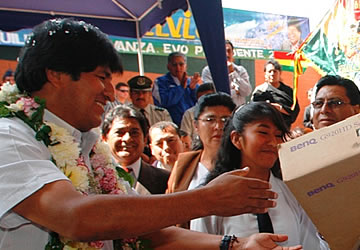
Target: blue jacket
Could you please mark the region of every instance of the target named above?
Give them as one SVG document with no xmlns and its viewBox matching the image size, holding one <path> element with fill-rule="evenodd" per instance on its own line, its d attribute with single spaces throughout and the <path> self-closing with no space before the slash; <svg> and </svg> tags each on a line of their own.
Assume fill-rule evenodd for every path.
<svg viewBox="0 0 360 250">
<path fill-rule="evenodd" d="M 187 82 L 187 87 L 184 89 L 181 85 L 177 85 L 174 81 L 169 71 L 168 73 L 160 77 L 155 80 L 155 84 L 153 90 L 153 94 L 154 104 L 162 107 L 167 109 L 170 114 L 173 121 L 179 126 L 181 122 L 182 117 L 185 111 L 195 105 L 196 101 L 196 89 L 198 86 L 194 89 L 189 88 L 190 78 Z"/>
</svg>

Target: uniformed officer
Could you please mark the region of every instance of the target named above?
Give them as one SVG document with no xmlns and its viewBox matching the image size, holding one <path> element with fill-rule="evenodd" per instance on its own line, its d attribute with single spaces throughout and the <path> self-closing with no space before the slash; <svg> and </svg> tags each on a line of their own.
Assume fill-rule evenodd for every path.
<svg viewBox="0 0 360 250">
<path fill-rule="evenodd" d="M 160 121 L 172 121 L 171 117 L 169 113 L 166 109 L 151 104 L 152 98 L 152 80 L 145 76 L 136 76 L 127 81 L 130 88 L 130 99 L 131 97 L 133 107 L 143 113 L 147 119 L 150 126 Z"/>
</svg>

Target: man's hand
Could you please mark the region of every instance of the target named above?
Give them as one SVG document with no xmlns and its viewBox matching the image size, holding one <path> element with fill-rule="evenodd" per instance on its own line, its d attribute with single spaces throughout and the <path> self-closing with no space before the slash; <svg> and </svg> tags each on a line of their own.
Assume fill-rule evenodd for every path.
<svg viewBox="0 0 360 250">
<path fill-rule="evenodd" d="M 254 234 L 249 237 L 245 238 L 238 238 L 238 242 L 235 241 L 233 246 L 232 249 L 251 250 L 301 250 L 303 249 L 301 245 L 288 247 L 282 247 L 276 244 L 276 242 L 283 242 L 287 240 L 289 238 L 285 235 L 275 234 L 264 233 Z"/>
<path fill-rule="evenodd" d="M 191 78 L 190 83 L 189 85 L 190 89 L 195 89 L 197 84 L 199 83 L 201 78 L 200 79 L 200 75 L 199 72 L 195 72 L 193 76 Z"/>
<path fill-rule="evenodd" d="M 227 62 L 228 72 L 229 74 L 233 72 L 234 70 L 234 68 L 232 62 L 228 61 Z"/>
<path fill-rule="evenodd" d="M 265 82 L 269 83 L 270 85 L 273 81 L 273 76 L 269 74 L 265 74 Z"/>
<path fill-rule="evenodd" d="M 188 80 L 187 72 L 185 72 L 181 75 L 177 76 L 177 77 L 180 81 L 181 86 L 185 89 L 187 86 L 187 78 Z"/>
<path fill-rule="evenodd" d="M 194 75 L 195 76 L 190 77 L 190 81 L 189 86 L 190 89 L 195 89 L 197 84 L 200 82 L 201 78 L 199 72 L 195 72 Z M 177 76 L 177 77 L 180 81 L 181 86 L 185 89 L 187 87 L 187 83 L 188 77 L 187 72 L 184 72 L 181 76 Z"/>
<path fill-rule="evenodd" d="M 204 197 L 202 197 L 208 204 L 208 208 L 214 215 L 223 216 L 231 216 L 246 213 L 263 213 L 267 212 L 267 209 L 271 207 L 275 207 L 276 202 L 268 199 L 273 199 L 277 198 L 277 194 L 269 189 L 271 188 L 269 183 L 265 181 L 257 179 L 244 177 L 248 174 L 249 168 L 245 168 L 241 170 L 235 170 L 221 175 L 213 180 L 205 186 L 210 193 Z"/>
<path fill-rule="evenodd" d="M 284 109 L 283 109 L 282 105 L 277 103 L 271 103 L 271 105 L 275 107 L 277 110 L 286 115 L 291 115 Z"/>
</svg>

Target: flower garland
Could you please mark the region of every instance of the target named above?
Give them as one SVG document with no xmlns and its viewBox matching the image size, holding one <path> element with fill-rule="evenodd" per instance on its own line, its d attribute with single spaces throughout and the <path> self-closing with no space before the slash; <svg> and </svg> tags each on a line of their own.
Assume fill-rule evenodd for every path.
<svg viewBox="0 0 360 250">
<path fill-rule="evenodd" d="M 90 153 L 90 159 L 91 167 L 86 165 L 83 157 L 80 153 L 80 145 L 70 133 L 65 129 L 53 123 L 43 121 L 45 105 L 45 101 L 37 97 L 31 98 L 25 94 L 21 94 L 15 85 L 6 83 L 1 87 L 0 96 L 0 117 L 17 117 L 21 119 L 33 129 L 36 131 L 35 139 L 43 141 L 48 148 L 52 156 L 52 160 L 56 165 L 71 181 L 76 190 L 85 195 L 97 193 L 108 194 L 127 194 L 126 184 L 127 180 L 132 185 L 132 177 L 122 169 L 113 165 L 110 151 L 108 147 L 105 143 L 98 141 Z M 50 240 L 44 249 L 100 249 L 104 246 L 104 242 L 100 241 L 90 242 L 75 242 L 60 236 L 56 233 L 52 232 L 50 235 Z M 116 248 L 129 249 L 148 249 L 147 243 L 136 239 L 128 239 L 115 241 Z"/>
</svg>

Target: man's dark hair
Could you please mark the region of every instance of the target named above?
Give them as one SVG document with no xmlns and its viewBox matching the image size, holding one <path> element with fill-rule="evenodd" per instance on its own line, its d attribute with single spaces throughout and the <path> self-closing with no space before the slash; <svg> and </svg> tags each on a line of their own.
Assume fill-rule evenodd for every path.
<svg viewBox="0 0 360 250">
<path fill-rule="evenodd" d="M 212 90 L 214 92 L 215 92 L 215 88 L 213 83 L 211 82 L 205 82 L 207 83 L 202 83 L 196 90 L 196 96 L 198 100 L 199 97 L 198 96 L 200 93 Z"/>
<path fill-rule="evenodd" d="M 231 46 L 232 50 L 234 50 L 234 47 L 231 41 L 229 40 L 225 40 L 225 45 L 228 44 Z"/>
<path fill-rule="evenodd" d="M 124 86 L 129 88 L 129 85 L 128 84 L 123 82 L 120 82 L 115 85 L 115 89 L 119 90 L 121 86 L 122 88 Z"/>
<path fill-rule="evenodd" d="M 143 133 L 144 137 L 146 137 L 148 133 L 148 129 L 147 121 L 144 115 L 140 112 L 133 108 L 129 106 L 124 104 L 120 104 L 115 107 L 108 112 L 107 113 L 105 117 L 104 121 L 102 125 L 101 132 L 103 137 L 106 137 L 108 133 L 111 129 L 112 124 L 115 119 L 128 118 L 132 118 L 137 120 L 140 126 Z"/>
<path fill-rule="evenodd" d="M 3 76 L 2 79 L 3 83 L 5 81 L 6 77 L 14 76 L 14 72 L 10 69 L 6 71 Z"/>
<path fill-rule="evenodd" d="M 165 131 L 166 129 L 170 127 L 174 128 L 174 129 L 176 133 L 179 137 L 179 138 L 181 137 L 180 133 L 180 129 L 179 128 L 175 123 L 168 121 L 161 121 L 152 125 L 149 130 L 149 135 L 151 131 L 156 128 L 160 129 L 161 131 Z M 151 136 L 149 136 L 150 142 L 151 140 Z"/>
<path fill-rule="evenodd" d="M 171 63 L 173 58 L 176 57 L 183 57 L 186 64 L 187 60 L 187 59 L 186 55 L 180 52 L 173 52 L 169 54 L 168 57 L 168 63 Z"/>
<path fill-rule="evenodd" d="M 301 28 L 300 22 L 297 20 L 289 20 L 287 25 L 288 27 L 292 26 L 296 28 L 300 33 L 302 33 Z"/>
<path fill-rule="evenodd" d="M 316 96 L 320 89 L 325 86 L 341 86 L 345 88 L 346 90 L 346 94 L 347 96 L 350 100 L 351 105 L 355 105 L 360 104 L 360 92 L 358 88 L 354 82 L 352 80 L 344 78 L 338 75 L 328 75 L 323 77 L 319 80 L 315 86 L 315 96 Z"/>
<path fill-rule="evenodd" d="M 266 67 L 268 64 L 272 64 L 276 70 L 282 71 L 281 70 L 281 66 L 278 61 L 274 60 L 275 59 L 271 59 L 267 61 L 264 66 L 264 72 L 266 72 Z"/>
<path fill-rule="evenodd" d="M 198 101 L 195 108 L 194 115 L 194 119 L 197 120 L 202 113 L 206 107 L 217 106 L 224 106 L 228 108 L 231 113 L 234 109 L 235 109 L 236 105 L 228 94 L 220 92 L 216 92 L 218 93 L 214 93 L 201 96 Z"/>
<path fill-rule="evenodd" d="M 66 19 L 54 19 L 46 21 L 34 27 L 33 32 L 27 39 L 20 53 L 19 60 L 15 74 L 16 83 L 20 91 L 25 91 L 30 93 L 41 89 L 44 84 L 48 81 L 46 74 L 46 70 L 52 70 L 57 72 L 66 73 L 70 75 L 74 81 L 78 80 L 82 72 L 89 72 L 93 71 L 99 66 L 109 67 L 112 72 L 122 72 L 123 69 L 119 55 L 106 35 L 97 28 L 82 21 L 78 21 L 68 18 Z"/>
</svg>

